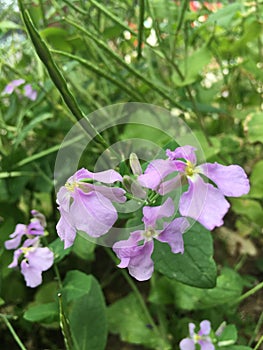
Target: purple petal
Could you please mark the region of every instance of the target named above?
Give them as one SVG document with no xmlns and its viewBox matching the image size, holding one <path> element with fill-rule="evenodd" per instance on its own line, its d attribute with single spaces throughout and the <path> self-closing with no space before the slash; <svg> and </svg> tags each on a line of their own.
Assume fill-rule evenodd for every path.
<svg viewBox="0 0 263 350">
<path fill-rule="evenodd" d="M 212 344 L 211 340 L 199 340 L 198 343 L 200 344 L 201 350 L 215 350 L 215 346 Z"/>
<path fill-rule="evenodd" d="M 34 90 L 33 89 L 31 85 L 30 84 L 26 84 L 24 87 L 24 96 L 25 96 L 29 99 L 33 101 L 35 101 L 37 97 L 37 92 Z"/>
<path fill-rule="evenodd" d="M 197 333 L 202 336 L 203 335 L 209 335 L 211 330 L 211 325 L 210 321 L 206 320 L 205 320 L 201 322 L 200 325 L 200 331 Z"/>
<path fill-rule="evenodd" d="M 174 220 L 160 233 L 160 234 L 157 238 L 159 241 L 168 243 L 170 246 L 173 253 L 184 253 L 184 243 L 183 239 L 182 234 L 189 226 L 189 225 L 188 221 L 184 218 L 178 218 Z"/>
<path fill-rule="evenodd" d="M 196 156 L 195 154 L 196 148 L 192 146 L 188 145 L 180 147 L 179 147 L 172 151 L 168 149 L 167 149 L 166 153 L 170 160 L 176 160 L 180 158 L 181 158 L 185 159 L 189 161 L 193 164 L 196 164 Z"/>
<path fill-rule="evenodd" d="M 27 239 L 23 242 L 22 247 L 25 247 L 38 246 L 40 242 L 40 240 L 39 236 L 35 236 L 37 237 Z"/>
<path fill-rule="evenodd" d="M 44 227 L 45 229 L 46 225 L 46 219 L 44 215 L 38 211 L 33 209 L 32 211 L 31 209 L 31 213 L 33 217 L 39 221 L 43 228 Z"/>
<path fill-rule="evenodd" d="M 118 218 L 117 213 L 115 208 L 112 204 L 110 200 L 105 197 L 98 192 L 93 192 L 85 194 L 81 191 L 75 191 L 74 196 L 74 200 L 70 208 L 70 214 L 71 218 L 74 218 L 74 225 L 77 229 L 85 232 L 92 237 L 99 237 L 108 232 Z"/>
<path fill-rule="evenodd" d="M 146 227 L 150 227 L 154 228 L 157 220 L 165 217 L 169 217 L 173 215 L 174 209 L 174 205 L 173 201 L 170 197 L 160 206 L 151 207 L 145 206 L 143 209 L 143 221 Z"/>
<path fill-rule="evenodd" d="M 70 214 L 59 207 L 60 212 L 61 216 L 56 226 L 56 228 L 58 235 L 63 242 L 64 240 L 64 249 L 65 249 L 73 245 L 76 235 L 76 230 L 72 224 L 73 220 L 71 219 Z"/>
<path fill-rule="evenodd" d="M 18 266 L 18 260 L 22 253 L 23 253 L 22 250 L 23 249 L 18 249 L 14 251 L 13 260 L 8 266 L 9 268 L 13 268 L 17 266 Z"/>
<path fill-rule="evenodd" d="M 119 203 L 124 203 L 126 200 L 125 193 L 127 193 L 123 189 L 115 187 L 109 187 L 101 185 L 102 186 L 93 185 L 89 185 L 95 192 L 99 192 L 100 193 L 104 196 L 108 198 L 110 200 Z"/>
<path fill-rule="evenodd" d="M 250 189 L 249 181 L 245 172 L 240 166 L 236 165 L 225 166 L 217 163 L 211 164 L 213 163 L 207 163 L 197 167 L 196 170 L 198 170 L 214 182 L 224 195 L 236 197 L 241 196 L 248 193 Z"/>
<path fill-rule="evenodd" d="M 65 186 L 62 186 L 58 192 L 57 195 L 57 202 L 61 208 L 63 208 L 64 211 L 69 212 L 70 205 L 70 201 L 71 197 L 70 193 Z"/>
<path fill-rule="evenodd" d="M 227 212 L 230 206 L 223 195 L 222 192 L 208 183 L 205 183 L 199 175 L 195 174 L 189 178 L 189 188 L 187 192 L 183 193 L 180 200 L 179 205 L 179 210 L 182 216 L 188 216 L 200 222 L 204 226 L 208 229 L 211 230 L 218 226 L 223 225 L 223 217 Z"/>
<path fill-rule="evenodd" d="M 33 288 L 34 288 L 41 284 L 42 282 L 42 271 L 32 266 L 25 260 L 24 259 L 21 263 L 21 272 L 24 276 L 26 283 L 27 286 Z"/>
<path fill-rule="evenodd" d="M 181 175 L 177 175 L 172 179 L 164 182 L 160 184 L 160 186 L 158 192 L 159 194 L 164 195 L 175 190 L 175 189 L 183 187 L 182 186 L 181 179 Z"/>
<path fill-rule="evenodd" d="M 193 338 L 195 334 L 194 332 L 195 328 L 195 324 L 193 323 L 189 323 L 189 325 L 188 325 L 190 337 Z"/>
<path fill-rule="evenodd" d="M 169 174 L 176 171 L 176 170 L 173 163 L 169 160 L 158 159 L 151 162 L 150 162 L 144 173 L 138 177 L 138 182 L 144 187 L 149 188 L 154 190 L 157 189 L 162 180 Z"/>
<path fill-rule="evenodd" d="M 14 80 L 9 83 L 5 88 L 3 92 L 3 94 L 12 94 L 16 87 L 17 87 L 25 83 L 25 80 L 23 79 L 16 79 L 18 80 Z"/>
<path fill-rule="evenodd" d="M 195 344 L 193 340 L 189 338 L 184 338 L 186 339 L 181 340 L 180 345 L 179 343 L 180 350 L 195 350 Z"/>
<path fill-rule="evenodd" d="M 29 250 L 25 255 L 26 259 L 27 259 L 30 266 L 41 271 L 45 271 L 49 269 L 53 264 L 54 259 L 54 255 L 52 251 L 49 248 L 45 247 L 42 247 L 38 248 L 34 248 Z"/>
<path fill-rule="evenodd" d="M 44 229 L 42 225 L 40 224 L 39 220 L 35 219 L 35 220 L 33 219 L 29 225 L 27 227 L 27 234 L 32 235 L 36 235 L 40 236 L 44 235 Z"/>
<path fill-rule="evenodd" d="M 22 237 L 26 234 L 27 226 L 23 224 L 17 224 L 15 230 L 10 236 L 13 239 L 5 241 L 5 248 L 9 250 L 11 249 L 15 249 L 20 245 Z"/>
<path fill-rule="evenodd" d="M 154 269 L 154 265 L 152 260 L 151 257 L 154 247 L 153 241 L 148 241 L 150 242 L 146 242 L 143 246 L 139 246 L 140 250 L 136 256 L 131 258 L 129 263 L 128 268 L 130 275 L 137 279 L 139 281 L 144 281 L 150 279 L 153 273 Z"/>
<path fill-rule="evenodd" d="M 94 180 L 97 181 L 110 184 L 111 183 L 113 183 L 117 181 L 122 181 L 122 177 L 119 173 L 112 169 L 100 172 L 95 173 L 91 172 L 86 169 L 83 168 L 81 169 L 75 173 L 74 177 L 77 181 L 82 180 L 86 178 L 89 178 Z"/>
</svg>

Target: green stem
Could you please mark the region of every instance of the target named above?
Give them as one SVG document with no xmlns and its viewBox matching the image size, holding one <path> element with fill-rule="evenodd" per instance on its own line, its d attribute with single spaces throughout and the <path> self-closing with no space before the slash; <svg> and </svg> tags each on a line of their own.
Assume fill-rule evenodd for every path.
<svg viewBox="0 0 263 350">
<path fill-rule="evenodd" d="M 248 346 L 252 346 L 251 345 L 253 342 L 255 338 L 259 332 L 263 323 L 263 312 L 262 312 L 258 321 L 256 327 L 250 340 L 248 344 Z"/>
<path fill-rule="evenodd" d="M 140 0 L 139 3 L 139 12 L 140 10 L 139 17 L 139 23 L 138 44 L 137 53 L 137 57 L 139 60 L 142 56 L 142 46 L 143 40 L 144 22 L 145 4 L 144 0 Z"/>
<path fill-rule="evenodd" d="M 256 286 L 248 291 L 242 295 L 237 299 L 234 302 L 234 304 L 238 304 L 239 303 L 245 299 L 256 293 L 258 291 L 263 288 L 263 281 L 261 282 Z"/>
<path fill-rule="evenodd" d="M 144 300 L 141 295 L 141 294 L 133 280 L 130 276 L 125 269 L 120 269 L 120 271 L 127 282 L 133 291 L 138 301 L 142 308 L 147 319 L 153 330 L 156 334 L 159 338 L 160 336 L 160 332 L 155 323 L 148 309 Z M 118 263 L 117 259 L 111 250 L 107 248 L 105 248 L 105 249 L 107 253 L 114 262 L 116 264 Z"/>
<path fill-rule="evenodd" d="M 254 348 L 253 350 L 255 350 L 259 349 L 259 348 L 263 341 L 263 334 Z"/>
<path fill-rule="evenodd" d="M 20 348 L 22 350 L 27 350 L 26 348 L 21 341 L 19 337 L 12 326 L 8 319 L 5 315 L 1 314 L 0 315 L 4 321 L 9 330 L 13 337 L 16 342 Z"/>
</svg>

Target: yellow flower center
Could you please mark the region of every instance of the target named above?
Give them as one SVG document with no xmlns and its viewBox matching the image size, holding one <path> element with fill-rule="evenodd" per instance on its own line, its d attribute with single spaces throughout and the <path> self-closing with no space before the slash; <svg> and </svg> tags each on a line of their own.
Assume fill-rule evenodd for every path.
<svg viewBox="0 0 263 350">
<path fill-rule="evenodd" d="M 65 185 L 66 189 L 71 192 L 74 192 L 75 188 L 80 186 L 79 185 L 77 182 L 69 183 L 68 181 Z"/>
<path fill-rule="evenodd" d="M 149 228 L 143 233 L 145 234 L 143 234 L 146 240 L 150 240 L 157 235 L 156 234 L 156 233 L 154 229 L 153 228 Z"/>
<path fill-rule="evenodd" d="M 193 176 L 193 175 L 195 172 L 195 165 L 191 163 L 191 162 L 187 160 L 186 164 L 185 173 L 188 176 Z"/>
</svg>

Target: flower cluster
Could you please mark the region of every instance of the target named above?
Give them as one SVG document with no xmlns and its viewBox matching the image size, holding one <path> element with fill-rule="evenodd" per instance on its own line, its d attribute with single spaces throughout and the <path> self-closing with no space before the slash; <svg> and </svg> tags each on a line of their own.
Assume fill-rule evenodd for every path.
<svg viewBox="0 0 263 350">
<path fill-rule="evenodd" d="M 37 99 L 37 91 L 32 88 L 31 84 L 25 84 L 25 80 L 23 79 L 17 79 L 8 83 L 4 89 L 2 93 L 4 95 L 10 95 L 14 92 L 15 92 L 20 96 L 21 94 L 29 99 L 29 100 L 34 101 Z M 18 89 L 19 86 L 20 88 L 23 84 L 23 89 Z"/>
<path fill-rule="evenodd" d="M 66 248 L 73 244 L 78 230 L 86 232 L 90 237 L 96 238 L 106 234 L 112 227 L 118 218 L 117 210 L 112 203 L 125 203 L 126 197 L 135 196 L 143 201 L 144 205 L 142 209 L 144 229 L 131 232 L 128 239 L 117 241 L 112 248 L 120 260 L 119 268 L 128 268 L 130 274 L 138 280 L 146 280 L 150 278 L 154 269 L 151 257 L 154 247 L 154 239 L 164 243 L 168 243 L 173 253 L 184 253 L 183 233 L 190 227 L 187 218 L 191 218 L 199 222 L 205 227 L 210 230 L 223 224 L 223 218 L 229 209 L 230 205 L 225 196 L 237 197 L 248 193 L 250 188 L 248 179 L 243 169 L 237 165 L 226 166 L 216 163 L 206 163 L 198 165 L 194 147 L 188 145 L 165 151 L 167 159 L 156 159 L 149 163 L 143 174 L 139 161 L 134 155 L 130 158 L 130 162 L 133 175 L 123 177 L 113 169 L 97 173 L 93 173 L 83 168 L 77 171 L 58 192 L 57 199 L 58 206 L 61 216 L 57 226 L 57 231 Z M 182 217 L 175 217 L 175 210 L 171 193 L 182 189 L 182 184 L 188 184 L 186 191 L 181 194 L 179 202 L 179 212 Z M 150 199 L 160 197 L 161 205 L 156 206 L 156 201 Z M 164 218 L 169 218 L 168 222 L 163 221 Z M 151 194 L 147 198 L 147 191 Z M 131 193 L 125 192 L 124 188 Z"/>
<path fill-rule="evenodd" d="M 10 240 L 5 241 L 5 246 L 7 250 L 15 249 L 12 263 L 7 267 L 11 268 L 15 268 L 20 264 L 21 272 L 25 279 L 27 286 L 32 288 L 36 287 L 42 283 L 42 272 L 48 270 L 53 264 L 54 256 L 52 251 L 46 247 L 41 247 L 40 239 L 44 234 L 46 223 L 44 215 L 33 209 L 31 213 L 33 217 L 28 225 L 21 224 L 17 224 L 14 232 L 10 236 Z"/>
</svg>

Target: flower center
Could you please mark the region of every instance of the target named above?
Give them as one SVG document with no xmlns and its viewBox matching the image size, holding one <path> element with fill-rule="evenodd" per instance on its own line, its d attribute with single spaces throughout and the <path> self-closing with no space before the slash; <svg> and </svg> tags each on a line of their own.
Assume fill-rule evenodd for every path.
<svg viewBox="0 0 263 350">
<path fill-rule="evenodd" d="M 77 182 L 73 182 L 71 183 L 67 182 L 65 185 L 66 189 L 70 192 L 74 192 L 75 188 L 80 186 L 79 185 Z"/>
<path fill-rule="evenodd" d="M 157 232 L 152 228 L 148 228 L 144 233 L 143 235 L 147 241 L 153 240 L 151 239 L 157 235 Z"/>
<path fill-rule="evenodd" d="M 195 172 L 195 165 L 191 163 L 191 162 L 187 160 L 186 163 L 185 174 L 188 176 L 193 176 L 193 175 Z"/>
</svg>

